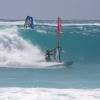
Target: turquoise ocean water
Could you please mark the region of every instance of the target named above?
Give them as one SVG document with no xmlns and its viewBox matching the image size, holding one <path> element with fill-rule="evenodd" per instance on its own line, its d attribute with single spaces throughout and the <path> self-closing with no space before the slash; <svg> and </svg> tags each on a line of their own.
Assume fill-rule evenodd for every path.
<svg viewBox="0 0 100 100">
<path fill-rule="evenodd" d="M 36 25 L 34 29 L 35 30 L 29 29 L 24 29 L 23 25 L 23 21 L 9 22 L 0 22 L 0 94 L 0 100 L 16 100 L 14 99 L 23 100 L 57 100 L 99 100 L 100 98 L 99 93 L 100 95 L 100 23 L 98 22 L 93 21 L 81 22 L 76 22 L 72 21 L 68 23 L 64 22 L 62 26 L 61 39 L 62 55 L 61 57 L 63 62 L 73 62 L 73 64 L 71 65 L 65 65 L 60 68 L 57 65 L 54 69 L 52 65 L 49 68 L 47 63 L 43 65 L 44 64 L 40 62 L 45 59 L 44 58 L 45 53 L 46 49 L 50 48 L 51 49 L 56 47 L 57 40 L 56 37 L 56 25 L 55 23 L 51 23 L 47 21 L 45 22 L 39 22 L 34 25 Z M 85 98 L 81 99 L 82 95 Z M 45 95 L 47 95 L 47 98 L 45 98 Z M 37 95 L 39 93 L 40 97 Z"/>
</svg>

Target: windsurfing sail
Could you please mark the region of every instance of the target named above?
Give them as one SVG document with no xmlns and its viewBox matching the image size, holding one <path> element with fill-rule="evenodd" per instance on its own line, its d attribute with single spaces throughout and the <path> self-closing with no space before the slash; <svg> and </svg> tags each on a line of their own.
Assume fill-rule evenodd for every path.
<svg viewBox="0 0 100 100">
<path fill-rule="evenodd" d="M 58 17 L 57 28 L 58 39 L 59 37 L 60 39 L 61 27 L 62 27 L 61 24 L 62 22 L 60 17 Z"/>
<path fill-rule="evenodd" d="M 57 43 L 58 41 L 57 46 L 58 48 L 60 45 L 60 39 L 61 27 L 62 27 L 61 24 L 62 22 L 60 17 L 58 17 L 57 28 Z"/>
<path fill-rule="evenodd" d="M 57 28 L 57 46 L 55 54 L 55 58 L 57 62 L 61 62 L 61 53 L 60 40 L 61 29 L 62 25 L 61 24 L 62 22 L 60 17 L 58 17 Z"/>
<path fill-rule="evenodd" d="M 25 20 L 25 22 L 24 27 L 27 28 L 28 27 L 33 29 L 34 27 L 33 18 L 31 16 L 27 16 Z"/>
<path fill-rule="evenodd" d="M 49 50 L 47 50 L 45 60 L 47 61 L 52 61 L 50 57 L 51 56 L 53 55 L 54 57 L 53 58 L 55 59 L 53 60 L 59 63 L 61 63 L 61 50 L 60 41 L 61 27 L 62 27 L 61 22 L 62 22 L 60 17 L 58 17 L 57 26 L 57 47 L 53 49 Z M 48 60 L 48 59 L 49 59 L 50 60 Z"/>
</svg>

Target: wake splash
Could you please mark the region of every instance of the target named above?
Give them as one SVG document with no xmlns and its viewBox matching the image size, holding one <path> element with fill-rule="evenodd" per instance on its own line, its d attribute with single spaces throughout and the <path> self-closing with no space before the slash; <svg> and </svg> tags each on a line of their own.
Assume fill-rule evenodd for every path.
<svg viewBox="0 0 100 100">
<path fill-rule="evenodd" d="M 58 89 L 50 88 L 52 89 L 44 88 L 0 88 L 0 100 L 100 100 L 100 89 L 89 89 L 91 90 L 85 89 Z"/>
<path fill-rule="evenodd" d="M 43 54 L 40 50 L 38 46 L 35 46 L 28 42 L 23 39 L 18 32 L 18 30 L 16 26 L 11 27 L 13 28 L 7 28 L 3 30 L 1 28 L 0 33 L 0 66 L 2 67 L 6 66 L 4 67 L 11 66 L 9 67 L 14 66 L 31 66 L 35 64 L 35 63 L 39 61 L 44 60 L 44 58 Z"/>
</svg>

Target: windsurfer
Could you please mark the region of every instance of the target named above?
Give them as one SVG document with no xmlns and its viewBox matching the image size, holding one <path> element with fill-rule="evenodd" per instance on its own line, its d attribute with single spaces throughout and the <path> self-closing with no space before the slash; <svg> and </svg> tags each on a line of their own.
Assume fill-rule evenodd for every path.
<svg viewBox="0 0 100 100">
<path fill-rule="evenodd" d="M 53 55 L 53 50 L 47 49 L 49 50 L 46 50 L 45 60 L 48 62 L 51 61 L 51 55 Z"/>
<path fill-rule="evenodd" d="M 54 55 L 54 60 L 57 62 L 61 62 L 61 53 L 60 40 L 61 26 L 62 28 L 61 22 L 62 22 L 60 17 L 58 17 L 57 30 L 57 47 L 55 49 L 49 50 L 49 48 L 46 52 L 45 60 L 47 61 L 51 61 L 51 55 Z"/>
<path fill-rule="evenodd" d="M 60 54 L 61 50 L 61 47 L 57 47 L 51 50 L 50 49 L 46 50 L 45 60 L 48 62 L 53 60 L 57 62 L 61 62 Z M 52 60 L 51 58 L 52 55 Z"/>
</svg>

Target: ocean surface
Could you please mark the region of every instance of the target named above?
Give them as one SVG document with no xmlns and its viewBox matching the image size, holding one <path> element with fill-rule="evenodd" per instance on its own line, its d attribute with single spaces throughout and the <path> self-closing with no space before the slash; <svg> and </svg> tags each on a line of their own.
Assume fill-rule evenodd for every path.
<svg viewBox="0 0 100 100">
<path fill-rule="evenodd" d="M 61 43 L 62 53 L 61 57 L 63 62 L 65 63 L 64 65 L 60 65 L 54 62 L 50 63 L 48 63 L 44 62 L 45 55 L 46 49 L 50 48 L 51 49 L 55 48 L 57 43 L 56 21 L 44 21 L 38 20 L 35 22 L 35 26 L 33 30 L 31 29 L 24 29 L 23 25 L 25 21 L 0 21 L 0 100 L 100 100 L 100 21 L 63 21 L 60 41 Z"/>
</svg>

